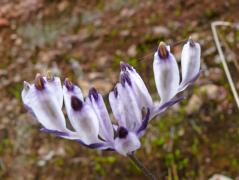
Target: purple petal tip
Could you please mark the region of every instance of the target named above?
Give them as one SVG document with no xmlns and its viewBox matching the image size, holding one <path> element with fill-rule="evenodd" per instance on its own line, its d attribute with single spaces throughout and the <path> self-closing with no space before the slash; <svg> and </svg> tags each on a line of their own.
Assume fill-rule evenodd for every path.
<svg viewBox="0 0 239 180">
<path fill-rule="evenodd" d="M 130 65 L 122 61 L 120 63 L 121 70 L 124 71 L 131 70 L 132 72 L 133 69 Z"/>
<path fill-rule="evenodd" d="M 195 43 L 191 37 L 189 37 L 188 41 L 190 46 L 193 47 L 195 47 Z"/>
<path fill-rule="evenodd" d="M 66 78 L 64 82 L 64 84 L 68 91 L 73 91 L 74 87 L 73 83 L 68 79 Z"/>
<path fill-rule="evenodd" d="M 95 88 L 91 88 L 89 91 L 89 97 L 91 101 L 92 99 L 90 98 L 94 98 L 95 100 L 96 101 L 97 101 L 99 97 L 98 94 L 97 90 Z"/>
</svg>

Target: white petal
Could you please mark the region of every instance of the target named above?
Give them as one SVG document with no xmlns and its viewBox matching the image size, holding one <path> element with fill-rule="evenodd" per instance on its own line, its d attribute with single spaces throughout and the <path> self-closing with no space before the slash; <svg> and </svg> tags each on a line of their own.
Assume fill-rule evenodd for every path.
<svg viewBox="0 0 239 180">
<path fill-rule="evenodd" d="M 180 85 L 180 91 L 181 91 L 187 87 L 188 83 L 189 82 L 197 76 L 200 70 L 200 61 L 201 49 L 199 43 L 194 42 L 191 40 L 189 40 L 184 46 L 182 52 L 181 62 L 182 70 L 182 81 Z"/>
<path fill-rule="evenodd" d="M 132 86 L 136 96 L 141 98 L 137 98 L 139 105 L 139 106 L 141 110 L 144 106 L 146 108 L 151 107 L 153 106 L 153 102 L 148 90 L 144 82 L 140 76 L 135 69 L 131 66 L 125 63 L 121 62 L 121 74 L 125 72 L 127 72 L 132 83 Z"/>
<path fill-rule="evenodd" d="M 22 94 L 22 99 L 24 104 L 36 117 L 39 122 L 46 128 L 53 130 L 66 131 L 66 128 L 65 119 L 61 109 L 61 105 L 55 95 L 53 94 L 52 90 L 55 87 L 51 87 L 51 84 L 46 84 L 48 83 L 44 82 L 44 86 L 45 87 L 40 90 L 37 89 L 34 84 L 30 85 L 25 83 L 27 87 L 23 89 Z"/>
<path fill-rule="evenodd" d="M 157 51 L 154 55 L 154 62 L 153 64 L 154 76 L 156 84 L 157 90 L 161 99 L 161 104 L 162 104 L 168 101 L 172 98 L 178 93 L 179 81 L 179 71 L 177 63 L 173 55 L 169 52 L 168 53 L 168 57 L 164 59 L 159 56 Z"/>
<path fill-rule="evenodd" d="M 99 142 L 98 136 L 99 134 L 99 122 L 97 116 L 92 108 L 89 104 L 84 102 L 80 88 L 78 88 L 75 84 L 73 89 L 69 89 L 66 85 L 64 85 L 63 90 L 64 97 L 64 101 L 66 106 L 67 114 L 72 126 L 75 130 L 79 136 L 82 141 L 87 144 L 95 143 Z"/>
<path fill-rule="evenodd" d="M 118 85 L 119 101 L 123 104 L 125 116 L 126 116 L 126 127 L 131 131 L 135 131 L 141 126 L 142 120 L 142 116 L 141 109 L 139 108 L 137 100 L 131 86 L 128 84 L 126 82 L 124 88 L 121 83 Z"/>
<path fill-rule="evenodd" d="M 59 77 L 54 77 L 53 79 L 49 80 L 48 81 L 46 77 L 44 77 L 44 78 L 46 82 L 46 87 L 47 85 L 50 91 L 51 91 L 52 95 L 54 95 L 58 102 L 61 108 L 63 105 L 63 93 L 62 88 L 61 81 Z"/>
<path fill-rule="evenodd" d="M 107 108 L 106 107 L 101 94 L 100 94 L 93 88 L 92 88 L 89 93 L 89 98 L 87 98 L 90 105 L 91 105 L 95 112 L 99 120 L 100 129 L 99 132 L 100 136 L 104 139 L 113 142 L 114 137 L 114 133 L 112 125 Z"/>
<path fill-rule="evenodd" d="M 110 91 L 109 97 L 109 101 L 113 114 L 117 121 L 119 126 L 127 127 L 126 126 L 126 119 L 124 107 L 122 101 L 118 98 L 120 98 L 118 93 L 117 86 L 119 85 L 116 85 L 115 90 L 111 92 Z"/>
<path fill-rule="evenodd" d="M 141 144 L 136 134 L 131 132 L 128 132 L 128 134 L 125 138 L 121 138 L 117 137 L 115 140 L 114 146 L 116 151 L 121 154 L 125 156 L 127 156 L 128 153 L 131 153 L 136 150 L 140 148 Z"/>
<path fill-rule="evenodd" d="M 66 109 L 67 114 L 69 118 L 70 122 L 74 129 L 76 129 L 77 125 L 76 123 L 78 122 L 73 121 L 70 117 L 72 108 L 71 105 L 71 98 L 73 95 L 80 99 L 83 102 L 84 101 L 81 89 L 77 86 L 73 84 L 68 80 L 66 79 L 64 83 L 63 90 L 64 102 Z"/>
<path fill-rule="evenodd" d="M 82 141 L 87 144 L 95 143 L 99 142 L 98 136 L 99 134 L 99 122 L 97 117 L 94 111 L 90 105 L 86 103 L 83 102 L 76 97 L 72 95 L 71 100 L 71 104 L 72 106 L 70 110 L 68 110 L 69 114 L 68 113 L 68 117 L 73 124 L 72 125 Z M 80 105 L 79 105 L 75 103 L 80 103 Z"/>
<path fill-rule="evenodd" d="M 57 136 L 63 138 L 76 141 L 85 146 L 92 149 L 97 149 L 101 150 L 110 149 L 114 149 L 114 147 L 112 143 L 110 144 L 106 142 L 101 141 L 99 140 L 98 142 L 94 143 L 95 142 L 91 143 L 87 143 L 82 140 L 80 134 L 76 132 L 71 131 L 67 132 L 63 132 L 54 130 L 50 130 L 45 128 L 42 128 L 41 131 L 44 132 Z"/>
</svg>

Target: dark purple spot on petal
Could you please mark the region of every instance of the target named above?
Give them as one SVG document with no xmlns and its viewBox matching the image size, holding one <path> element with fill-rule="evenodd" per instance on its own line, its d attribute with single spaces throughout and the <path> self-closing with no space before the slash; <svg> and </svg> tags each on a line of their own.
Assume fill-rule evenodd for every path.
<svg viewBox="0 0 239 180">
<path fill-rule="evenodd" d="M 114 95 L 117 99 L 118 95 L 118 91 L 116 86 L 114 89 Z"/>
<path fill-rule="evenodd" d="M 89 95 L 90 101 L 92 97 L 96 100 L 94 101 L 97 101 L 99 97 L 97 90 L 95 88 L 91 88 L 89 91 Z"/>
<path fill-rule="evenodd" d="M 72 96 L 71 99 L 71 105 L 73 109 L 73 110 L 78 111 L 80 111 L 83 107 L 83 103 L 80 99 L 75 96 Z"/>
<path fill-rule="evenodd" d="M 121 84 L 122 84 L 124 88 L 125 86 L 125 84 L 128 83 L 131 87 L 132 83 L 130 77 L 129 78 L 128 73 L 125 72 L 121 74 L 121 80 L 120 78 L 121 82 Z"/>
<path fill-rule="evenodd" d="M 74 87 L 74 85 L 72 83 L 69 79 L 65 79 L 64 84 L 68 91 L 73 91 Z"/>
<path fill-rule="evenodd" d="M 117 131 L 117 137 L 121 138 L 122 140 L 122 138 L 126 138 L 126 137 L 128 134 L 128 130 L 124 127 L 119 127 Z"/>
<path fill-rule="evenodd" d="M 35 84 L 36 89 L 41 91 L 42 90 L 45 88 L 45 81 L 41 75 L 39 74 L 37 74 L 35 80 L 34 84 Z"/>
<path fill-rule="evenodd" d="M 169 53 L 166 47 L 166 44 L 164 42 L 160 42 L 158 49 L 157 53 L 158 51 L 158 56 L 162 59 L 167 59 L 169 55 Z"/>
</svg>

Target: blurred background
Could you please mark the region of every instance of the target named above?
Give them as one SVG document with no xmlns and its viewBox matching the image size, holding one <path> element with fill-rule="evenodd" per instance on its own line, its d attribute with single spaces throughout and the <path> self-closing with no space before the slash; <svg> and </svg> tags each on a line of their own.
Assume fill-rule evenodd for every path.
<svg viewBox="0 0 239 180">
<path fill-rule="evenodd" d="M 0 0 L 0 6 L 0 174 L 0 179 L 13 179 L 20 180 L 24 179 L 42 180 L 65 179 L 69 180 L 84 179 L 144 179 L 144 177 L 132 163 L 126 158 L 113 152 L 102 152 L 88 149 L 75 142 L 58 138 L 51 135 L 39 132 L 40 126 L 24 108 L 20 96 L 23 80 L 32 82 L 37 72 L 44 73 L 49 70 L 63 79 L 68 76 L 73 82 L 79 84 L 86 96 L 90 87 L 94 86 L 102 93 L 107 101 L 107 94 L 118 80 L 119 70 L 119 62 L 123 60 L 134 66 L 141 75 L 155 100 L 159 100 L 154 81 L 152 67 L 153 54 L 161 40 L 168 44 L 172 44 L 186 39 L 191 35 L 194 40 L 199 41 L 202 47 L 202 74 L 195 84 L 184 92 L 187 99 L 171 108 L 151 123 L 142 141 L 142 147 L 138 150 L 136 155 L 151 171 L 162 179 L 207 179 L 215 174 L 223 174 L 235 179 L 239 177 L 239 113 L 232 95 L 213 40 L 210 25 L 214 20 L 223 20 L 238 24 L 239 10 L 239 0 L 219 0 L 215 1 L 205 0 L 172 0 L 168 1 L 160 0 L 108 0 L 88 0 Z M 223 48 L 235 84 L 239 90 L 239 72 L 238 59 L 239 41 L 239 30 L 229 28 L 218 28 Z M 180 60 L 182 43 L 171 48 L 177 59 Z"/>
</svg>

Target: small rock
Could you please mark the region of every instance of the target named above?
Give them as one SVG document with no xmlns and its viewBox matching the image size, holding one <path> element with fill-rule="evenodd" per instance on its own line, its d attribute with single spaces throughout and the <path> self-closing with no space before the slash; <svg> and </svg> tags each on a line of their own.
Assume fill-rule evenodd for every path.
<svg viewBox="0 0 239 180">
<path fill-rule="evenodd" d="M 62 12 L 65 10 L 67 10 L 65 9 L 69 6 L 69 2 L 67 1 L 62 1 L 60 4 L 59 2 L 58 9 L 61 13 Z"/>
<path fill-rule="evenodd" d="M 131 45 L 128 50 L 127 53 L 130 57 L 135 57 L 137 54 L 137 49 L 136 45 Z"/>
<path fill-rule="evenodd" d="M 216 51 L 216 50 L 215 46 L 213 46 L 208 48 L 204 51 L 203 55 L 205 56 L 209 56 L 215 53 Z"/>
<path fill-rule="evenodd" d="M 99 66 L 104 67 L 107 63 L 107 62 L 110 58 L 107 56 L 102 56 L 100 57 L 99 57 L 97 62 Z"/>
<path fill-rule="evenodd" d="M 8 24 L 10 24 L 8 20 L 4 18 L 0 18 L 0 27 L 6 27 L 10 25 Z"/>
<path fill-rule="evenodd" d="M 213 81 L 217 82 L 221 80 L 223 77 L 224 73 L 222 69 L 218 68 L 210 68 L 209 70 L 209 74 L 208 78 Z"/>
<path fill-rule="evenodd" d="M 157 27 L 153 27 L 152 32 L 153 30 L 153 34 L 159 36 L 157 35 L 163 36 L 167 36 L 171 33 L 170 32 L 166 27 L 162 26 L 155 26 Z"/>
<path fill-rule="evenodd" d="M 190 99 L 188 104 L 186 108 L 186 111 L 188 115 L 193 114 L 195 112 L 199 111 L 199 110 L 201 107 L 203 103 L 203 102 L 202 98 L 195 94 L 190 98 Z"/>
<path fill-rule="evenodd" d="M 225 89 L 225 88 L 217 86 L 218 85 L 211 84 L 207 84 L 209 85 L 202 86 L 200 89 L 201 92 L 205 93 L 209 100 L 215 100 L 219 101 L 225 99 L 227 94 L 226 90 Z"/>
<path fill-rule="evenodd" d="M 130 34 L 130 31 L 128 30 L 122 30 L 121 32 L 120 30 L 120 35 L 124 37 L 127 36 L 131 35 Z"/>
<path fill-rule="evenodd" d="M 218 174 L 213 175 L 210 179 L 209 177 L 209 180 L 232 180 L 232 179 L 226 176 Z"/>
<path fill-rule="evenodd" d="M 98 72 L 92 72 L 87 74 L 89 79 L 90 80 L 103 79 L 104 79 L 104 75 L 102 73 Z"/>
<path fill-rule="evenodd" d="M 129 17 L 135 14 L 135 10 L 134 9 L 130 9 L 126 8 L 122 10 L 120 14 L 122 18 L 123 17 Z"/>
<path fill-rule="evenodd" d="M 103 95 L 106 95 L 113 87 L 112 83 L 108 81 L 105 79 L 99 79 L 93 82 L 95 88 L 100 91 Z"/>
</svg>

